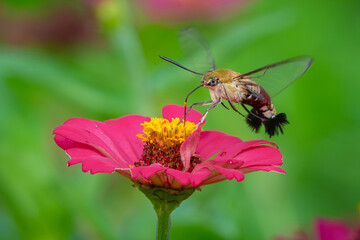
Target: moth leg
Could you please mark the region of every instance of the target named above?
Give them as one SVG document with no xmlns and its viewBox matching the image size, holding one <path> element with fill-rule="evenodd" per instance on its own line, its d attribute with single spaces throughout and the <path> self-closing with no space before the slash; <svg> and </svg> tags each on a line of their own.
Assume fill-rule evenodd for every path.
<svg viewBox="0 0 360 240">
<path fill-rule="evenodd" d="M 252 114 L 250 110 L 248 110 L 246 106 L 242 103 L 241 104 L 241 105 L 247 113 Z"/>
<path fill-rule="evenodd" d="M 231 101 L 228 100 L 229 103 L 233 110 L 242 116 L 247 119 L 247 116 L 243 115 L 240 111 L 236 109 L 234 105 L 233 105 Z"/>
<path fill-rule="evenodd" d="M 221 104 L 222 100 L 223 99 L 219 98 L 218 101 L 214 102 L 210 102 L 213 103 L 206 111 L 201 118 L 196 128 L 197 129 L 199 125 L 200 124 L 204 121 L 209 111 L 216 107 L 220 104 Z"/>
<path fill-rule="evenodd" d="M 215 102 L 211 101 L 204 101 L 202 102 L 197 102 L 192 104 L 188 109 L 185 114 L 180 120 L 178 124 L 180 124 L 183 120 L 185 117 L 195 105 L 199 105 L 204 106 L 209 105 Z"/>
<path fill-rule="evenodd" d="M 230 109 L 222 102 L 221 103 L 224 107 L 225 108 L 228 110 Z"/>
<path fill-rule="evenodd" d="M 226 89 L 224 85 L 224 83 L 222 86 L 227 98 L 230 105 L 233 110 L 238 113 L 242 116 L 246 118 L 246 119 L 248 118 L 244 115 L 239 111 L 238 111 L 229 99 L 230 99 Z"/>
<path fill-rule="evenodd" d="M 241 106 L 251 115 L 262 120 L 264 119 L 259 116 L 248 110 L 246 106 L 242 103 L 241 102 Z"/>
</svg>

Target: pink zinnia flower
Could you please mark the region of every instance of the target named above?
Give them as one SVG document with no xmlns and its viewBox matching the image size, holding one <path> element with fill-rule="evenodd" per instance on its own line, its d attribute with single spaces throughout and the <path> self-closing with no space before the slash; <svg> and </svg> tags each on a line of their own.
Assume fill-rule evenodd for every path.
<svg viewBox="0 0 360 240">
<path fill-rule="evenodd" d="M 177 189 L 191 189 L 201 186 L 222 181 L 228 179 L 235 179 L 239 182 L 243 180 L 246 173 L 257 171 L 272 171 L 286 173 L 283 169 L 274 165 L 282 165 L 282 156 L 275 144 L 264 140 L 244 141 L 236 137 L 217 131 L 201 131 L 200 127 L 196 130 L 196 125 L 201 117 L 200 113 L 194 110 L 189 113 L 186 123 L 177 124 L 184 113 L 184 108 L 176 105 L 168 105 L 163 108 L 163 118 L 153 118 L 137 115 L 129 115 L 115 119 L 102 122 L 80 118 L 69 119 L 65 123 L 54 130 L 56 143 L 70 155 L 69 166 L 81 163 L 83 172 L 90 171 L 91 174 L 117 172 L 142 186 L 146 185 L 154 187 Z"/>
<path fill-rule="evenodd" d="M 315 221 L 315 227 L 317 239 L 322 240 L 359 240 L 360 238 L 360 229 L 354 229 L 350 227 L 347 223 L 336 220 L 327 219 L 323 218 L 320 218 Z"/>
<path fill-rule="evenodd" d="M 293 237 L 278 236 L 274 239 L 279 240 L 314 240 L 312 239 L 321 240 L 360 240 L 360 226 L 358 225 L 354 227 L 350 227 L 348 223 L 341 221 L 332 219 L 322 218 L 317 218 L 314 222 L 315 237 L 310 236 L 313 234 L 308 234 L 302 231 L 296 232 Z"/>
<path fill-rule="evenodd" d="M 176 22 L 192 20 L 214 20 L 226 16 L 228 16 L 242 8 L 248 1 L 246 0 L 170 0 L 136 0 L 135 3 L 140 7 L 145 10 L 146 14 L 150 17 L 155 20 L 162 21 L 172 21 Z"/>
</svg>

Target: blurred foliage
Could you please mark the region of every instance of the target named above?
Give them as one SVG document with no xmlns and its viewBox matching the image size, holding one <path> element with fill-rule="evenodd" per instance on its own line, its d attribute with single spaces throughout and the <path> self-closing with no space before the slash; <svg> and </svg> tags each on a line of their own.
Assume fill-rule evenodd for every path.
<svg viewBox="0 0 360 240">
<path fill-rule="evenodd" d="M 200 29 L 209 40 L 218 67 L 246 72 L 261 66 L 298 55 L 312 55 L 315 60 L 309 71 L 298 81 L 274 99 L 278 110 L 287 113 L 290 123 L 283 136 L 273 138 L 284 155 L 285 175 L 270 173 L 254 173 L 247 175 L 245 182 L 228 181 L 205 187 L 195 194 L 173 213 L 171 239 L 269 239 L 277 234 L 289 235 L 297 229 L 309 229 L 314 217 L 353 218 L 356 214 L 356 207 L 360 200 L 359 162 L 357 146 L 360 141 L 360 109 L 357 104 L 360 87 L 359 72 L 360 52 L 359 1 L 309 1 L 261 0 L 250 2 L 235 15 L 222 20 L 175 23 L 152 22 L 137 6 L 125 1 L 87 1 L 63 1 L 76 8 L 86 5 L 90 9 L 88 17 L 96 20 L 92 27 L 97 29 L 98 39 L 59 45 L 33 43 L 20 45 L 5 41 L 0 44 L 0 239 L 152 239 L 155 234 L 155 214 L 149 201 L 137 190 L 131 187 L 131 182 L 117 174 L 91 174 L 81 172 L 81 166 L 66 167 L 67 156 L 53 143 L 52 130 L 69 118 L 80 117 L 103 120 L 129 114 L 160 116 L 162 106 L 171 103 L 182 104 L 187 93 L 199 83 L 200 78 L 160 60 L 159 53 L 185 64 L 192 60 L 183 56 L 177 40 L 177 31 L 189 25 Z M 243 120 L 235 113 L 219 107 L 210 113 L 205 128 L 220 130 L 247 140 L 267 138 L 263 133 L 253 134 Z M 34 15 L 44 15 L 49 8 L 60 1 L 33 0 L 5 0 L 0 7 L 1 12 L 19 17 L 19 12 L 27 11 Z M 190 102 L 210 99 L 207 90 L 203 89 L 191 96 Z M 0 42 L 8 32 L 6 24 L 0 23 Z"/>
</svg>

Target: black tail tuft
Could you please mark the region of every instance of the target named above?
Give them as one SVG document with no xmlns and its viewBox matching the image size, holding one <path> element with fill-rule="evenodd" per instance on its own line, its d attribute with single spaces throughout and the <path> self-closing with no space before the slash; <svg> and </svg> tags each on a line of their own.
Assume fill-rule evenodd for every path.
<svg viewBox="0 0 360 240">
<path fill-rule="evenodd" d="M 249 126 L 254 132 L 258 132 L 262 122 L 260 118 L 256 117 L 257 115 L 258 115 L 256 110 L 252 108 L 251 113 L 248 114 L 246 121 Z M 255 114 L 256 116 L 254 116 Z"/>
<path fill-rule="evenodd" d="M 283 134 L 283 129 L 282 127 L 287 124 L 289 124 L 288 119 L 287 121 L 286 114 L 284 113 L 280 113 L 269 119 L 263 122 L 265 127 L 265 132 L 271 137 L 279 134 L 279 129 L 282 134 Z"/>
</svg>

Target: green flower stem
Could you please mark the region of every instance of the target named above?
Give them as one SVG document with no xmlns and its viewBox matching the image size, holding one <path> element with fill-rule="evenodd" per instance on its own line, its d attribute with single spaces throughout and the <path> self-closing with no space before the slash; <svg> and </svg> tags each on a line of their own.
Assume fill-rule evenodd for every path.
<svg viewBox="0 0 360 240">
<path fill-rule="evenodd" d="M 170 239 L 171 218 L 171 213 L 176 207 L 174 208 L 171 206 L 165 204 L 165 205 L 157 209 L 156 207 L 155 210 L 158 218 L 156 235 L 156 239 L 159 240 L 166 240 Z"/>
<path fill-rule="evenodd" d="M 144 186 L 139 186 L 139 189 L 149 198 L 152 203 L 155 210 L 158 218 L 156 240 L 169 240 L 170 236 L 171 217 L 170 216 L 173 210 L 177 208 L 181 203 L 184 200 L 191 196 L 195 190 L 194 188 L 182 190 L 178 190 L 163 188 Z"/>
</svg>

